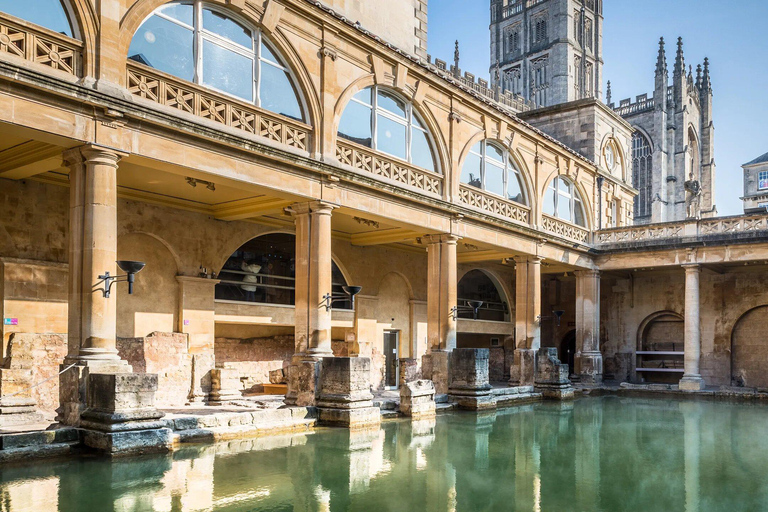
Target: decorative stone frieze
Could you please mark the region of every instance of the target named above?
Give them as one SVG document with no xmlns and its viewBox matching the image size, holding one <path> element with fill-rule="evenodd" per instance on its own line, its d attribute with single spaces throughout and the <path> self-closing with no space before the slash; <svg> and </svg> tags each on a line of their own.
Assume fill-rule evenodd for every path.
<svg viewBox="0 0 768 512">
<path fill-rule="evenodd" d="M 373 406 L 373 396 L 370 391 L 370 384 L 371 362 L 369 358 L 361 357 L 327 357 L 322 360 L 317 404 L 319 420 L 321 424 L 349 427 L 349 428 L 376 427 L 380 422 L 380 409 Z"/>
<path fill-rule="evenodd" d="M 491 395 L 491 387 L 489 381 L 489 349 L 479 349 L 457 348 L 452 351 L 450 355 L 449 386 L 449 394 L 458 404 L 460 408 L 475 410 L 490 409 L 496 409 L 496 404 Z"/>
</svg>

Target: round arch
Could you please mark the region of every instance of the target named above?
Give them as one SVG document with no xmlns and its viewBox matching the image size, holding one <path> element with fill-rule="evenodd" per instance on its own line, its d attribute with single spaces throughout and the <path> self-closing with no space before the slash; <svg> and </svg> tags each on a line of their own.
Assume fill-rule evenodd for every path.
<svg viewBox="0 0 768 512">
<path fill-rule="evenodd" d="M 730 364 L 731 384 L 738 386 L 763 388 L 768 387 L 768 352 L 764 348 L 768 345 L 764 340 L 764 329 L 765 323 L 768 319 L 768 305 L 759 305 L 748 310 L 740 316 L 733 326 L 730 338 Z M 755 346 L 762 346 L 763 350 L 755 350 Z"/>
<path fill-rule="evenodd" d="M 496 318 L 485 318 L 497 321 L 509 321 L 511 313 L 509 292 L 502 284 L 502 282 L 494 272 L 483 268 L 476 267 L 470 268 L 460 273 L 457 282 L 457 290 L 461 289 L 462 283 L 466 279 L 474 279 L 474 283 L 465 283 L 465 285 L 474 286 L 482 285 L 482 278 L 478 280 L 478 273 L 482 275 L 485 279 L 492 284 L 501 302 L 500 304 L 494 304 L 494 306 L 500 306 L 490 311 L 489 315 Z M 497 301 L 490 301 L 479 296 L 482 294 L 489 295 L 481 290 L 477 290 L 478 296 L 474 297 L 458 297 L 459 301 L 463 299 L 468 300 L 483 300 L 487 303 L 494 303 Z"/>
<path fill-rule="evenodd" d="M 654 150 L 654 143 L 653 139 L 650 135 L 644 128 L 637 126 L 633 125 L 632 128 L 646 139 L 650 148 L 651 152 L 652 154 Z"/>
<path fill-rule="evenodd" d="M 636 337 L 636 350 L 641 351 L 643 350 L 644 337 L 650 325 L 657 320 L 664 317 L 674 317 L 683 322 L 685 318 L 681 314 L 671 310 L 662 310 L 651 314 L 644 319 L 639 325 Z"/>
<path fill-rule="evenodd" d="M 145 235 L 154 239 L 164 246 L 172 256 L 176 267 L 179 270 L 183 269 L 182 260 L 177 250 L 164 238 L 154 233 L 148 231 L 140 230 L 138 231 L 132 231 L 123 233 L 119 235 L 118 240 L 123 237 L 134 235 Z"/>
<path fill-rule="evenodd" d="M 390 275 L 394 275 L 402 279 L 405 284 L 408 291 L 409 300 L 413 300 L 415 299 L 412 285 L 409 279 L 402 272 L 396 271 L 389 271 L 379 279 L 376 288 L 374 295 L 379 295 L 381 291 L 381 285 Z"/>
<path fill-rule="evenodd" d="M 307 70 L 295 49 L 285 36 L 280 26 L 271 31 L 265 29 L 261 24 L 262 10 L 254 8 L 246 2 L 246 8 L 239 10 L 232 8 L 232 3 L 226 0 L 203 0 L 207 3 L 231 14 L 234 19 L 239 19 L 251 26 L 263 31 L 269 41 L 285 61 L 285 65 L 289 70 L 299 94 L 299 100 L 306 114 L 305 122 L 313 127 L 317 127 L 320 120 L 320 100 Z M 143 22 L 162 6 L 177 0 L 138 0 L 126 13 L 120 21 L 119 52 L 127 62 L 128 51 L 135 34 Z M 125 75 L 123 71 L 121 80 L 126 81 Z M 317 137 L 313 137 L 315 146 Z"/>
<path fill-rule="evenodd" d="M 546 178 L 543 182 L 542 188 L 538 192 L 539 196 L 538 207 L 536 211 L 536 217 L 539 218 L 544 215 L 544 200 L 547 189 L 552 181 L 556 178 L 566 179 L 573 184 L 581 200 L 584 210 L 585 224 L 584 228 L 590 230 L 594 230 L 594 211 L 593 206 L 590 200 L 590 196 L 581 182 L 573 179 L 569 175 L 560 173 L 556 168 Z"/>
<path fill-rule="evenodd" d="M 603 138 L 600 145 L 600 157 L 601 163 L 606 163 L 606 168 L 607 170 L 606 151 L 610 145 L 612 147 L 616 157 L 616 165 L 618 165 L 620 169 L 620 177 L 623 181 L 627 181 L 628 173 L 628 158 L 618 140 L 611 134 L 606 134 Z M 616 175 L 609 168 L 608 170 L 612 175 Z"/>
<path fill-rule="evenodd" d="M 340 94 L 334 108 L 332 139 L 331 147 L 335 148 L 338 137 L 338 131 L 343 113 L 353 96 L 368 87 L 378 86 L 394 93 L 412 104 L 426 128 L 434 145 L 435 158 L 441 175 L 447 177 L 450 173 L 450 160 L 448 148 L 443 135 L 433 114 L 427 107 L 424 102 L 416 102 L 410 97 L 391 85 L 377 83 L 373 74 L 366 74 L 355 80 Z"/>
<path fill-rule="evenodd" d="M 476 132 L 467 142 L 462 149 L 459 158 L 458 170 L 454 179 L 460 180 L 461 171 L 472 147 L 478 143 L 487 140 L 498 144 L 507 150 L 509 156 L 512 160 L 522 178 L 522 183 L 527 202 L 526 206 L 530 208 L 533 213 L 538 202 L 529 167 L 520 153 L 518 149 L 513 149 L 507 142 L 496 137 L 485 138 L 485 131 L 481 129 Z M 533 217 L 530 221 L 533 222 Z"/>
</svg>

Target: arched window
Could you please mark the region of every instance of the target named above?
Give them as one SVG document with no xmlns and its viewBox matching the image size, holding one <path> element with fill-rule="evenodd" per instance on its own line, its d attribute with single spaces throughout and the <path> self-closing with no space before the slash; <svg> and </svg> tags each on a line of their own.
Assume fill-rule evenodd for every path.
<svg viewBox="0 0 768 512">
<path fill-rule="evenodd" d="M 276 233 L 254 238 L 242 246 L 231 255 L 217 276 L 220 281 L 215 287 L 215 300 L 266 304 L 295 305 L 295 238 L 294 234 Z M 344 295 L 342 287 L 347 285 L 345 278 L 334 261 L 332 267 L 332 293 Z M 351 309 L 349 302 L 334 302 L 334 309 Z"/>
<path fill-rule="evenodd" d="M 473 319 L 474 312 L 467 307 L 470 301 L 482 301 L 483 304 L 478 311 L 478 320 L 502 321 L 508 320 L 508 306 L 497 284 L 484 272 L 480 270 L 472 270 L 463 276 L 458 284 L 457 293 L 457 302 L 459 306 L 463 306 L 456 315 L 460 318 Z"/>
<path fill-rule="evenodd" d="M 615 139 L 608 140 L 603 149 L 603 162 L 607 171 L 611 174 L 619 178 L 623 179 L 623 164 L 624 160 L 622 151 Z"/>
<path fill-rule="evenodd" d="M 376 86 L 359 91 L 350 101 L 345 109 L 340 122 L 338 133 L 340 137 L 411 163 L 416 166 L 434 172 L 438 172 L 430 137 L 423 122 L 421 122 L 412 104 L 393 93 Z"/>
<path fill-rule="evenodd" d="M 129 49 L 128 58 L 180 78 L 203 85 L 254 104 L 262 108 L 299 120 L 303 120 L 302 108 L 289 71 L 261 32 L 231 17 L 220 10 L 199 0 L 184 2 L 174 2 L 163 6 L 146 19 L 134 36 Z"/>
<path fill-rule="evenodd" d="M 473 146 L 468 155 L 463 166 L 461 176 L 461 182 L 474 187 L 482 189 L 505 198 L 526 205 L 523 183 L 520 173 L 514 164 L 506 148 L 490 141 L 484 140 Z"/>
<path fill-rule="evenodd" d="M 546 191 L 544 201 L 544 213 L 578 225 L 586 227 L 586 220 L 583 206 L 583 202 L 578 191 L 573 183 L 566 178 L 559 176 L 551 181 Z"/>
<path fill-rule="evenodd" d="M 7 13 L 14 16 L 70 37 L 75 37 L 69 15 L 61 0 L 0 0 L 0 11 Z"/>
<path fill-rule="evenodd" d="M 633 135 L 632 145 L 633 169 L 633 186 L 638 190 L 638 194 L 635 199 L 634 204 L 634 216 L 636 220 L 651 215 L 652 192 L 652 175 L 653 171 L 652 158 L 652 151 L 650 143 L 646 137 L 637 130 Z"/>
</svg>

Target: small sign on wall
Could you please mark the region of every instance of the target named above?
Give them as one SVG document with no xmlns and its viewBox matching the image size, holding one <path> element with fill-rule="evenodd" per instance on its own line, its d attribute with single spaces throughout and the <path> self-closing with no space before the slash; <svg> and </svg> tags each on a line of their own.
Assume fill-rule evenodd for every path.
<svg viewBox="0 0 768 512">
<path fill-rule="evenodd" d="M 18 319 L 19 318 L 4 318 L 3 324 L 7 326 L 16 326 L 19 324 Z"/>
<path fill-rule="evenodd" d="M 188 326 L 190 324 L 190 320 L 186 319 L 183 320 L 183 325 L 186 326 Z"/>
</svg>

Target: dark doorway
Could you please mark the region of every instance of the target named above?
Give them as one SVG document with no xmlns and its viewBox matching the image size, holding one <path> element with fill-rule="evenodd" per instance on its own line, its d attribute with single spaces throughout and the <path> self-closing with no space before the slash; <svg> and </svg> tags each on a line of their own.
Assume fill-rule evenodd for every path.
<svg viewBox="0 0 768 512">
<path fill-rule="evenodd" d="M 573 376 L 575 369 L 574 365 L 576 346 L 576 331 L 571 329 L 564 337 L 560 345 L 559 352 L 559 358 L 563 364 L 567 363 L 569 367 L 569 374 Z"/>
<path fill-rule="evenodd" d="M 385 331 L 383 347 L 385 358 L 385 378 L 384 387 L 395 390 L 398 386 L 399 374 L 399 360 L 398 356 L 399 340 L 400 331 Z"/>
</svg>

